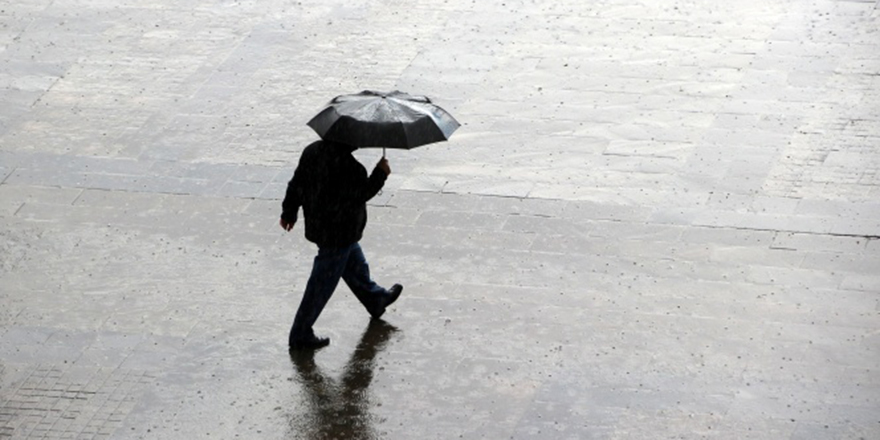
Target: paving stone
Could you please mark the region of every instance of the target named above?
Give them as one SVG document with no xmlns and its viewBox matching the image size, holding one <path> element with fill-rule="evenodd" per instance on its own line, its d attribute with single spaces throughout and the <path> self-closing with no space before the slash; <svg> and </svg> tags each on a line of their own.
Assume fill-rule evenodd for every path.
<svg viewBox="0 0 880 440">
<path fill-rule="evenodd" d="M 558 218 L 548 218 L 533 216 L 507 216 L 502 229 L 507 232 L 536 234 L 553 235 L 574 236 L 580 236 L 588 234 L 590 228 L 578 224 L 570 220 Z"/>
<path fill-rule="evenodd" d="M 453 194 L 434 194 L 415 191 L 397 191 L 388 203 L 392 206 L 399 207 L 421 206 L 428 207 L 435 210 L 443 209 L 455 211 L 471 211 L 479 204 L 480 196 Z"/>
<path fill-rule="evenodd" d="M 841 284 L 841 289 L 871 292 L 875 292 L 879 283 L 880 285 L 880 276 L 872 275 L 848 275 L 843 280 Z"/>
<path fill-rule="evenodd" d="M 172 161 L 157 161 L 150 166 L 149 171 L 158 175 L 196 179 L 205 179 L 215 181 L 224 181 L 230 178 L 237 171 L 235 166 L 229 165 L 220 165 L 200 163 L 188 163 Z"/>
<path fill-rule="evenodd" d="M 405 225 L 410 226 L 414 225 L 421 214 L 420 210 L 413 208 L 400 208 L 382 207 L 382 208 L 369 209 L 368 213 L 371 224 L 392 225 Z"/>
<path fill-rule="evenodd" d="M 232 181 L 228 181 L 221 185 L 215 192 L 215 194 L 226 197 L 247 198 L 257 198 L 262 194 L 267 186 L 267 184 L 260 182 Z"/>
<path fill-rule="evenodd" d="M 436 228 L 449 228 L 473 231 L 485 230 L 494 231 L 500 230 L 506 222 L 506 217 L 492 214 L 472 213 L 461 213 L 453 211 L 443 211 L 423 210 L 414 224 L 418 226 L 424 226 Z"/>
<path fill-rule="evenodd" d="M 162 204 L 164 199 L 163 195 L 152 193 L 141 193 L 125 191 L 114 191 L 85 189 L 81 191 L 71 205 L 77 206 L 94 207 L 105 207 L 116 208 L 122 211 L 149 210 L 157 210 Z M 45 203 L 42 199 L 38 201 Z"/>
<path fill-rule="evenodd" d="M 559 217 L 565 205 L 555 200 L 538 199 L 532 198 L 504 197 L 487 196 L 480 199 L 475 208 L 476 212 L 483 212 L 507 215 L 515 215 Z"/>
<path fill-rule="evenodd" d="M 880 220 L 864 218 L 850 218 L 837 220 L 832 225 L 830 232 L 834 234 L 855 236 L 872 237 L 876 236 L 875 232 L 880 224 Z"/>
<path fill-rule="evenodd" d="M 703 210 L 695 208 L 658 208 L 650 215 L 647 221 L 652 224 L 689 226 L 694 225 L 695 219 L 699 216 L 703 215 Z"/>
<path fill-rule="evenodd" d="M 80 195 L 83 191 L 76 189 L 27 186 L 5 185 L 0 186 L 0 199 L 5 207 L 9 209 L 7 212 L 11 217 L 23 203 L 32 202 L 37 202 L 46 204 L 71 205 Z"/>
<path fill-rule="evenodd" d="M 853 256 L 836 254 L 820 253 L 809 253 L 804 256 L 804 260 L 801 263 L 801 267 L 815 269 L 845 272 L 864 273 L 878 273 L 880 270 L 880 262 L 876 257 L 859 255 Z"/>
<path fill-rule="evenodd" d="M 578 221 L 587 220 L 609 220 L 635 222 L 643 221 L 647 219 L 650 211 L 644 207 L 634 206 L 604 204 L 592 203 L 587 201 L 573 201 L 566 204 L 561 217 Z"/>
<path fill-rule="evenodd" d="M 872 238 L 867 240 L 866 251 L 867 253 L 876 254 L 880 251 L 880 240 L 879 242 L 877 238 Z"/>
<path fill-rule="evenodd" d="M 705 211 L 694 220 L 695 225 L 710 227 L 722 227 L 726 228 L 739 227 L 750 229 L 771 231 L 788 230 L 789 217 L 780 215 L 774 215 L 743 213 L 717 210 L 719 211 Z"/>
<path fill-rule="evenodd" d="M 712 249 L 710 260 L 734 264 L 756 264 L 768 267 L 786 267 L 790 268 L 803 267 L 805 256 L 801 253 L 789 250 L 769 249 L 756 249 L 748 247 L 716 247 Z"/>
</svg>

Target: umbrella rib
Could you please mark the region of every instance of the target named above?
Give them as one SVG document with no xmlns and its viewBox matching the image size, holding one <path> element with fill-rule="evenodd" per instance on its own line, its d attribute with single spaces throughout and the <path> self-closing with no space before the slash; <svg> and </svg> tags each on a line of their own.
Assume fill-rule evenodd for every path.
<svg viewBox="0 0 880 440">
<path fill-rule="evenodd" d="M 441 127 L 441 131 L 446 131 L 442 128 L 447 125 L 454 125 L 456 129 L 460 124 L 447 112 L 440 107 L 432 103 L 428 103 L 413 101 L 405 101 L 399 100 L 402 106 L 409 108 L 422 114 L 430 117 L 437 125 Z"/>
</svg>

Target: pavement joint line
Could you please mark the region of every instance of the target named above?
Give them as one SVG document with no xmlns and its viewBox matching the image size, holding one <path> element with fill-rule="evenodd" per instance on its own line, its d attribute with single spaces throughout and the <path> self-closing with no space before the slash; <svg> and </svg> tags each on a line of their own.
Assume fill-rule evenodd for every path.
<svg viewBox="0 0 880 440">
<path fill-rule="evenodd" d="M 751 228 L 747 227 L 724 226 L 702 225 L 689 225 L 692 227 L 710 229 L 736 230 L 747 231 L 764 232 L 787 233 L 808 235 L 821 236 L 829 236 L 853 238 L 863 238 L 867 240 L 873 240 L 880 239 L 880 235 L 874 235 L 850 234 L 827 232 L 827 233 L 811 231 L 780 229 Z M 648 224 L 654 224 L 667 225 L 667 223 L 645 223 Z"/>
<path fill-rule="evenodd" d="M 27 203 L 23 203 L 13 212 L 13 216 L 17 216 L 24 207 L 26 204 Z"/>
<path fill-rule="evenodd" d="M 818 232 L 806 230 L 740 227 L 736 226 L 692 225 L 683 224 L 678 226 L 713 229 L 751 231 L 760 232 L 793 233 L 810 235 L 858 238 L 864 238 L 870 240 L 880 239 L 880 234 L 853 234 L 829 232 Z M 525 197 L 502 195 L 461 193 L 411 190 L 401 190 L 399 191 L 426 194 L 435 194 L 469 196 L 503 199 L 523 200 L 536 200 L 565 203 L 579 201 L 537 197 Z M 78 187 L 81 191 L 70 205 L 73 205 L 82 196 L 85 190 L 108 192 L 148 194 L 159 194 L 179 196 L 198 196 L 190 193 L 183 193 L 159 191 L 143 191 L 131 189 L 110 189 L 103 187 Z M 677 225 L 663 222 L 638 221 L 625 219 L 603 218 L 601 219 L 594 219 L 590 221 L 631 224 L 658 225 Z M 210 197 L 221 199 L 250 200 L 263 200 L 268 201 L 281 199 L 273 197 L 238 196 L 222 195 L 218 194 Z M 536 213 L 509 213 L 506 215 L 552 219 L 557 217 L 551 215 Z M 385 208 L 406 208 L 392 203 L 392 198 L 384 204 L 373 206 Z M 12 215 L 17 215 L 26 204 L 21 204 Z M 637 205 L 619 205 L 615 204 L 611 206 L 639 206 Z M 460 212 L 469 212 L 468 209 Z"/>
<path fill-rule="evenodd" d="M 13 175 L 18 168 L 19 167 L 13 167 L 11 171 L 5 175 L 2 181 L 0 181 L 0 185 L 4 185 L 9 178 L 9 177 Z"/>
<path fill-rule="evenodd" d="M 70 206 L 75 206 L 77 201 L 81 198 L 86 191 L 86 189 L 81 189 L 80 191 L 74 199 L 70 202 Z"/>
</svg>

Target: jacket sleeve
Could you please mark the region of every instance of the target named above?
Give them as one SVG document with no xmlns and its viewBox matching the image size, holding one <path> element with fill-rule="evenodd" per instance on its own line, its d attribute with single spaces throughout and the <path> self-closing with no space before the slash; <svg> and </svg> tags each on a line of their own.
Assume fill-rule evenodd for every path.
<svg viewBox="0 0 880 440">
<path fill-rule="evenodd" d="M 302 203 L 302 187 L 301 183 L 302 177 L 302 172 L 298 169 L 297 169 L 288 184 L 285 197 L 282 203 L 282 210 L 281 219 L 293 225 L 297 220 L 298 211 Z"/>
<path fill-rule="evenodd" d="M 388 175 L 376 166 L 372 172 L 368 179 L 361 196 L 363 202 L 366 202 L 373 198 L 383 187 Z"/>
<path fill-rule="evenodd" d="M 360 171 L 360 182 L 353 186 L 353 201 L 359 204 L 365 203 L 374 197 L 382 188 L 388 176 L 380 169 L 378 167 L 373 170 L 371 174 L 367 177 L 365 169 L 358 164 Z"/>
<path fill-rule="evenodd" d="M 366 168 L 351 155 L 347 155 L 343 162 L 344 176 L 346 176 L 346 183 L 340 186 L 345 195 L 343 198 L 348 203 L 352 203 L 357 205 L 364 204 L 375 196 L 382 188 L 388 176 L 382 170 L 377 167 L 373 169 L 372 173 L 368 177 Z"/>
</svg>

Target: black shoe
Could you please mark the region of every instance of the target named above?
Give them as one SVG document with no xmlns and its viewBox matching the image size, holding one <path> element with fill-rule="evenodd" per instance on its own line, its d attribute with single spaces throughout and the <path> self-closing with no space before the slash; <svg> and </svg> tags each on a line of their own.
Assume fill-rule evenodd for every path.
<svg viewBox="0 0 880 440">
<path fill-rule="evenodd" d="M 314 350 L 319 349 L 326 346 L 330 344 L 330 339 L 325 337 L 326 338 L 320 338 L 314 335 L 309 338 L 301 340 L 293 340 L 289 341 L 289 350 Z"/>
<path fill-rule="evenodd" d="M 402 292 L 403 286 L 399 284 L 394 284 L 388 291 L 389 295 L 385 298 L 381 300 L 379 307 L 378 307 L 371 312 L 371 316 L 376 319 L 379 319 L 384 313 L 387 307 L 394 303 L 398 298 Z"/>
</svg>

